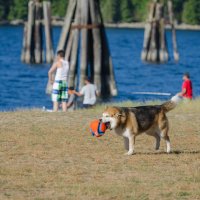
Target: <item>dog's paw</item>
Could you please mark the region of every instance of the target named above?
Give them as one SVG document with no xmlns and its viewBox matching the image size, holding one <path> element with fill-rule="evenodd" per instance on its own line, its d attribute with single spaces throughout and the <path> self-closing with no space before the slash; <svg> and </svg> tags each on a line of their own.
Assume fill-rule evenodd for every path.
<svg viewBox="0 0 200 200">
<path fill-rule="evenodd" d="M 124 154 L 127 155 L 129 156 L 134 154 L 134 151 L 132 150 L 130 151 L 129 151 L 126 153 Z"/>
<path fill-rule="evenodd" d="M 169 154 L 171 153 L 171 149 L 167 149 L 166 153 Z"/>
<path fill-rule="evenodd" d="M 155 150 L 159 150 L 160 146 L 155 146 Z"/>
</svg>

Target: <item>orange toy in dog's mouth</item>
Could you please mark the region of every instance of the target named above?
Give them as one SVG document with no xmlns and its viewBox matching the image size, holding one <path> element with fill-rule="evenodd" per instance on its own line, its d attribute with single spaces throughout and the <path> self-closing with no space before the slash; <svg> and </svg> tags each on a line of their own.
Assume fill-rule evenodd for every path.
<svg viewBox="0 0 200 200">
<path fill-rule="evenodd" d="M 104 135 L 105 131 L 108 129 L 109 129 L 110 125 L 110 124 L 109 122 L 105 123 L 104 123 L 100 120 L 97 119 L 93 120 L 90 124 L 90 131 L 93 136 L 100 137 L 103 135 Z"/>
</svg>

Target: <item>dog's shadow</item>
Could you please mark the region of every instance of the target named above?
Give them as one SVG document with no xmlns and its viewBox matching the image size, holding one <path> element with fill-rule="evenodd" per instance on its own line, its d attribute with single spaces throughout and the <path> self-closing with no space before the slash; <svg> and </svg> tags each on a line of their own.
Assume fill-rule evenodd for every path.
<svg viewBox="0 0 200 200">
<path fill-rule="evenodd" d="M 185 150 L 174 150 L 169 153 L 164 152 L 166 151 L 151 152 L 135 152 L 134 155 L 160 155 L 162 154 L 165 155 L 163 154 L 168 155 L 173 155 L 188 154 L 200 154 L 200 150 L 191 150 L 193 151 Z"/>
</svg>

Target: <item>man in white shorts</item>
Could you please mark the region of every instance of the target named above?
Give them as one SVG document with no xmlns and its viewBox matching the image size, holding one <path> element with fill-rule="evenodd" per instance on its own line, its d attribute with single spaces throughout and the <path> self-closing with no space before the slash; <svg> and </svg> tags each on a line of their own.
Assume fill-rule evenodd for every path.
<svg viewBox="0 0 200 200">
<path fill-rule="evenodd" d="M 97 89 L 96 85 L 92 84 L 90 80 L 91 79 L 87 77 L 86 79 L 85 77 L 85 87 L 84 85 L 80 92 L 74 91 L 74 95 L 75 94 L 78 96 L 84 96 L 83 101 L 83 108 L 91 108 L 94 104 L 95 106 L 96 100 L 97 98 L 95 97 L 99 96 L 99 93 Z"/>
</svg>

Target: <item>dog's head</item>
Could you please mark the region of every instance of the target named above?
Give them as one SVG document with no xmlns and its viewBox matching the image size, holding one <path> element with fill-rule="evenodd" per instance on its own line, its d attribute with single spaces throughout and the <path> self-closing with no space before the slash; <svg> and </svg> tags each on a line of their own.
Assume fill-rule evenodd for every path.
<svg viewBox="0 0 200 200">
<path fill-rule="evenodd" d="M 106 125 L 109 129 L 113 129 L 117 128 L 120 124 L 121 122 L 122 114 L 119 108 L 115 107 L 107 107 L 104 111 L 102 115 L 101 121 L 106 124 Z"/>
</svg>

